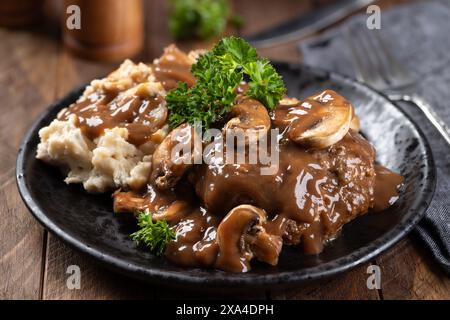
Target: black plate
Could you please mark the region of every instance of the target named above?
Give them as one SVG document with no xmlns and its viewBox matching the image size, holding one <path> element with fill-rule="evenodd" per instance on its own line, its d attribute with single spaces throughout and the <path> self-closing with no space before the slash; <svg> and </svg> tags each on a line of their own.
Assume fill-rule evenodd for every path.
<svg viewBox="0 0 450 320">
<path fill-rule="evenodd" d="M 33 215 L 45 228 L 77 249 L 93 257 L 111 268 L 131 276 L 161 284 L 191 286 L 191 288 L 222 287 L 246 288 L 259 286 L 294 285 L 309 280 L 330 276 L 350 269 L 375 257 L 405 236 L 422 217 L 432 198 L 435 185 L 435 168 L 430 148 L 420 129 L 397 106 L 380 94 L 362 84 L 342 76 L 300 66 L 280 63 L 275 65 L 283 76 L 290 95 L 302 98 L 326 88 L 335 90 L 351 101 L 360 117 L 363 133 L 376 147 L 379 163 L 405 176 L 405 185 L 396 204 L 384 212 L 366 214 L 345 226 L 341 237 L 326 248 L 319 256 L 304 256 L 293 248 L 284 248 L 277 267 L 254 263 L 252 272 L 244 274 L 233 274 L 220 271 L 178 267 L 135 246 L 128 235 L 135 230 L 135 222 L 128 216 L 115 216 L 112 211 L 112 200 L 110 195 L 98 196 L 88 194 L 79 186 L 67 186 L 58 170 L 35 159 L 36 147 L 39 141 L 38 130 L 52 121 L 60 109 L 75 101 L 83 89 L 76 90 L 49 108 L 36 122 L 27 134 L 19 152 L 17 163 L 17 182 L 21 196 Z"/>
</svg>

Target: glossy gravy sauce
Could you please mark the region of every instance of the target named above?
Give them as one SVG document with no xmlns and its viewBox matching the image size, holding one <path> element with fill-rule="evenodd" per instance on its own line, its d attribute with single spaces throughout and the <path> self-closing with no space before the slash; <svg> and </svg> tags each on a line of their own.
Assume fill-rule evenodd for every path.
<svg viewBox="0 0 450 320">
<path fill-rule="evenodd" d="M 187 58 L 185 54 L 174 47 L 170 46 L 172 47 L 167 48 L 163 56 L 159 59 L 155 63 L 151 65 L 155 75 L 156 79 L 162 83 L 164 87 L 167 91 L 177 88 L 179 82 L 188 83 L 186 84 L 190 87 L 196 84 L 196 78 L 192 75 L 190 71 L 191 67 L 191 62 Z"/>
<path fill-rule="evenodd" d="M 166 122 L 167 116 L 167 109 L 164 101 L 161 97 L 149 98 L 133 97 L 124 99 L 119 95 L 112 93 L 113 94 L 101 95 L 93 94 L 86 100 L 71 106 L 58 117 L 65 121 L 72 115 L 76 115 L 76 125 L 89 139 L 93 140 L 103 134 L 104 130 L 116 127 L 122 127 L 128 129 L 128 141 L 134 145 L 139 146 L 152 139 L 153 134 L 163 127 Z"/>
<path fill-rule="evenodd" d="M 376 172 L 376 176 L 374 190 L 374 198 L 373 211 L 381 211 L 387 209 L 397 201 L 399 197 L 398 191 L 404 180 L 402 176 L 380 165 L 375 165 Z"/>
<path fill-rule="evenodd" d="M 83 101 L 72 105 L 59 115 L 59 120 L 66 120 L 72 115 L 76 115 L 76 124 L 88 138 L 92 140 L 103 134 L 104 130 L 116 127 L 123 127 L 128 129 L 128 141 L 136 146 L 139 146 L 149 141 L 159 143 L 158 136 L 154 134 L 166 124 L 168 113 L 165 100 L 161 96 L 152 97 L 135 95 L 131 97 L 123 95 L 122 91 L 112 91 L 104 94 L 100 94 L 96 92 L 90 95 Z M 195 85 L 195 79 L 190 72 L 191 64 L 184 53 L 173 47 L 169 47 L 163 56 L 150 66 L 154 72 L 156 80 L 160 82 L 166 91 L 176 88 L 179 81 L 185 82 L 190 86 Z"/>
</svg>

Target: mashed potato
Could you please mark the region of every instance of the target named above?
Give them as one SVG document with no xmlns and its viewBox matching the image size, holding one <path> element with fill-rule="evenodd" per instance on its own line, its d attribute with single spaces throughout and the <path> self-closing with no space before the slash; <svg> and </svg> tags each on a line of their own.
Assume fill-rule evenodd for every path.
<svg viewBox="0 0 450 320">
<path fill-rule="evenodd" d="M 133 145 L 126 141 L 128 133 L 127 128 L 119 128 L 107 129 L 103 135 L 98 139 L 91 141 L 84 136 L 79 128 L 75 126 L 76 117 L 72 116 L 68 121 L 55 120 L 47 127 L 40 130 L 41 143 L 38 145 L 37 158 L 53 165 L 59 166 L 67 172 L 66 183 L 82 183 L 87 192 L 99 193 L 119 187 L 126 188 L 139 189 L 145 185 L 150 174 L 151 166 L 151 156 L 145 154 Z"/>
<path fill-rule="evenodd" d="M 71 115 L 66 121 L 56 119 L 48 126 L 41 129 L 39 133 L 41 141 L 37 149 L 37 158 L 42 160 L 52 165 L 59 166 L 67 176 L 64 181 L 68 184 L 82 184 L 87 191 L 93 193 L 100 193 L 119 188 L 132 189 L 136 190 L 142 188 L 147 183 L 151 168 L 151 156 L 154 146 L 145 145 L 139 148 L 127 141 L 128 135 L 128 129 L 121 127 L 106 129 L 102 135 L 92 141 L 83 134 L 82 130 L 76 126 L 77 122 L 77 115 Z M 106 78 L 92 81 L 78 101 L 83 101 L 87 99 L 93 94 L 100 94 L 113 91 L 123 92 L 123 96 L 130 96 L 136 93 L 143 94 L 164 96 L 165 92 L 160 83 L 156 81 L 150 67 L 144 64 L 135 64 L 127 59 L 120 67 Z M 158 135 L 165 135 L 168 128 L 158 131 Z"/>
<path fill-rule="evenodd" d="M 136 64 L 126 59 L 119 68 L 104 78 L 93 80 L 74 105 L 62 110 L 54 121 L 39 132 L 40 138 L 36 157 L 52 165 L 60 167 L 66 176 L 65 180 L 66 184 L 82 184 L 87 191 L 93 193 L 101 193 L 120 188 L 138 190 L 147 184 L 151 171 L 152 155 L 156 148 L 168 134 L 169 128 L 167 121 L 168 112 L 165 102 L 166 91 L 162 83 L 156 79 L 154 68 L 160 61 L 173 62 L 178 66 L 182 65 L 187 71 L 202 51 L 192 51 L 188 55 L 172 45 L 165 49 L 162 56 L 154 61 L 153 67 L 143 63 Z M 166 77 L 172 77 L 178 81 L 177 74 L 168 69 Z M 94 135 L 89 129 L 96 130 Z M 181 79 L 186 77 L 183 73 Z"/>
</svg>

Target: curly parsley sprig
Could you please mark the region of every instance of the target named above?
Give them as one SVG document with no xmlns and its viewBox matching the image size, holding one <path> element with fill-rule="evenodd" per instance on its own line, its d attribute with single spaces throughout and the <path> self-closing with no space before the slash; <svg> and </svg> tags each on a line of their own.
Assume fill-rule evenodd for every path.
<svg viewBox="0 0 450 320">
<path fill-rule="evenodd" d="M 171 241 L 176 239 L 175 233 L 168 225 L 166 221 L 159 220 L 155 222 L 152 220 L 152 216 L 143 212 L 138 212 L 138 225 L 141 229 L 131 235 L 131 238 L 139 245 L 143 245 L 147 246 L 150 250 L 158 255 L 162 255 L 164 253 L 167 243 Z"/>
<path fill-rule="evenodd" d="M 188 88 L 186 84 L 180 83 L 177 89 L 170 91 L 166 98 L 168 108 L 170 112 L 169 121 L 172 129 L 184 122 L 195 123 L 201 121 L 203 128 L 208 128 L 213 123 L 218 121 L 231 110 L 236 98 L 236 88 L 244 80 L 244 76 L 248 78 L 249 89 L 246 95 L 259 101 L 269 109 L 273 109 L 285 93 L 285 87 L 282 79 L 267 59 L 260 58 L 255 49 L 244 40 L 236 37 L 228 37 L 223 39 L 211 50 L 200 56 L 197 62 L 192 66 L 191 70 L 197 81 L 195 86 Z"/>
</svg>

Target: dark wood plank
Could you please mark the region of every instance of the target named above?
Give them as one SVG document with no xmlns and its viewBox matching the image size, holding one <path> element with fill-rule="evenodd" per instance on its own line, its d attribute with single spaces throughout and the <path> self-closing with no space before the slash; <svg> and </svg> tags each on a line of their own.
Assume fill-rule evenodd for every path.
<svg viewBox="0 0 450 320">
<path fill-rule="evenodd" d="M 0 227 L 1 240 L 0 253 L 0 298 L 7 299 L 38 299 L 40 295 L 43 248 L 43 230 L 32 217 L 23 204 L 17 191 L 15 180 L 15 163 L 18 147 L 26 131 L 33 120 L 54 98 L 57 47 L 53 41 L 40 32 L 11 31 L 0 28 L 0 58 L 0 133 L 0 218 L 1 222 Z"/>
<path fill-rule="evenodd" d="M 22 203 L 18 194 L 14 178 L 14 174 L 11 174 L 11 178 L 7 179 L 4 183 L 0 185 L 0 218 L 2 222 L 0 225 L 0 231 L 2 235 L 2 244 L 0 247 L 0 299 L 40 299 L 41 274 L 43 251 L 43 230 L 31 216 Z"/>
<path fill-rule="evenodd" d="M 110 300 L 121 299 L 154 299 L 154 292 L 152 287 L 143 283 L 123 276 L 110 271 L 101 266 L 97 265 L 92 259 L 74 250 L 53 236 L 49 236 L 47 250 L 47 254 L 43 293 L 43 299 L 51 299 L 102 300 L 106 299 Z M 70 275 L 67 273 L 68 267 L 74 265 L 80 267 L 80 289 L 69 289 L 67 282 Z"/>
<path fill-rule="evenodd" d="M 59 56 L 56 77 L 57 79 L 56 94 L 59 98 L 70 91 L 91 81 L 94 79 L 103 77 L 118 67 L 120 63 L 101 63 L 84 60 L 73 56 L 63 49 Z"/>
<path fill-rule="evenodd" d="M 146 19 L 146 35 L 145 56 L 145 60 L 149 61 L 161 55 L 162 49 L 173 41 L 169 33 L 167 22 L 168 20 L 168 1 L 162 0 L 149 0 L 145 1 Z"/>
<path fill-rule="evenodd" d="M 319 300 L 323 299 L 328 300 L 340 300 L 344 299 L 349 300 L 355 299 L 364 300 L 379 300 L 379 294 L 377 290 L 368 290 L 366 283 L 368 276 L 367 271 L 368 264 L 366 264 L 343 274 L 324 280 L 318 281 L 308 284 L 299 286 L 293 289 L 279 291 L 275 290 L 270 293 L 270 298 L 277 300 Z"/>
<path fill-rule="evenodd" d="M 382 280 L 382 294 L 384 299 L 418 299 L 422 300 L 437 299 L 450 299 L 450 278 L 444 274 L 434 262 L 430 254 L 414 236 L 410 236 L 403 240 L 390 251 L 377 260 L 381 268 Z"/>
</svg>

